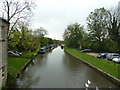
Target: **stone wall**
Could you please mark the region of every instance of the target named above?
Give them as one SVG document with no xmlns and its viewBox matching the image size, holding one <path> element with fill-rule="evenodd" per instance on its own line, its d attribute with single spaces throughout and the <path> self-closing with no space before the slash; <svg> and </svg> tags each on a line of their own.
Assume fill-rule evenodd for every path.
<svg viewBox="0 0 120 90">
<path fill-rule="evenodd" d="M 7 51 L 7 32 L 9 24 L 6 20 L 0 18 L 0 87 L 1 89 L 2 85 L 5 85 L 7 78 L 7 56 L 8 58 Z"/>
</svg>

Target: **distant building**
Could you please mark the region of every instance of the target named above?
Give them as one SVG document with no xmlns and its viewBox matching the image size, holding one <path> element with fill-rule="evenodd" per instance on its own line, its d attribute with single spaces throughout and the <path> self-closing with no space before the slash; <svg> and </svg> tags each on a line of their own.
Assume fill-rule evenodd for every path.
<svg viewBox="0 0 120 90">
<path fill-rule="evenodd" d="M 3 84 L 4 86 L 7 79 L 7 56 L 8 58 L 7 51 L 7 33 L 9 24 L 10 23 L 5 20 L 1 18 L 0 19 L 0 88 L 1 88 Z"/>
</svg>

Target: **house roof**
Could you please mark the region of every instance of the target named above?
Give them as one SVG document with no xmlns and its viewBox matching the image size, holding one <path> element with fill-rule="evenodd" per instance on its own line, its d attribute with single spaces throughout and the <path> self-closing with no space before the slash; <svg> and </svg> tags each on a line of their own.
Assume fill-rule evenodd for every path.
<svg viewBox="0 0 120 90">
<path fill-rule="evenodd" d="M 0 21 L 4 22 L 5 23 L 10 24 L 8 21 L 0 17 Z"/>
</svg>

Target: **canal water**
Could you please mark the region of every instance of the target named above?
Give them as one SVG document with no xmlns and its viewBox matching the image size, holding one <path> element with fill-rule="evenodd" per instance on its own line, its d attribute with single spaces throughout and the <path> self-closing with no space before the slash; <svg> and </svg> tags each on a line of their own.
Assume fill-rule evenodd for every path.
<svg viewBox="0 0 120 90">
<path fill-rule="evenodd" d="M 45 54 L 44 56 L 38 55 L 33 61 L 26 69 L 21 77 L 17 79 L 17 83 L 19 88 L 85 88 L 85 83 L 89 80 L 91 81 L 90 88 L 96 88 L 94 87 L 105 88 L 113 88 L 118 87 L 116 84 L 111 81 L 108 80 L 104 77 L 95 71 L 93 70 L 89 67 L 82 63 L 78 60 L 64 52 L 64 50 L 59 47 L 58 47 L 53 50 Z"/>
</svg>

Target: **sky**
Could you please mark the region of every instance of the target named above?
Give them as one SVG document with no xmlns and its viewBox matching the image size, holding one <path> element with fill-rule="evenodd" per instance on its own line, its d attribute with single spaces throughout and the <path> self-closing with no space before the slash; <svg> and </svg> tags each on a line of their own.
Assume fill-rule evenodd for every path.
<svg viewBox="0 0 120 90">
<path fill-rule="evenodd" d="M 113 7 L 118 5 L 118 3 L 120 0 L 36 0 L 36 6 L 34 10 L 33 11 L 34 16 L 33 17 L 31 21 L 32 25 L 30 26 L 35 29 L 36 27 L 36 29 L 40 27 L 41 27 L 45 28 L 48 32 L 47 38 L 48 37 L 49 37 L 53 39 L 62 40 L 63 40 L 63 35 L 64 31 L 67 27 L 67 25 L 72 24 L 77 22 L 78 23 L 85 26 L 86 28 L 86 19 L 90 13 L 91 12 L 95 10 L 93 9 L 104 7 L 107 9 L 109 9 L 113 8 Z"/>
<path fill-rule="evenodd" d="M 67 27 L 67 25 L 72 24 L 77 22 L 82 25 L 86 26 L 86 19 L 90 13 L 91 12 L 95 10 L 93 9 L 104 7 L 107 9 L 109 9 L 113 8 L 113 7 L 118 5 L 119 0 L 36 0 L 36 6 L 33 13 L 34 13 L 34 16 L 32 20 L 32 24 L 34 28 L 38 28 L 41 27 L 45 28 L 48 32 L 47 38 L 48 37 L 55 39 L 62 40 L 63 40 L 63 35 L 64 31 Z"/>
</svg>

